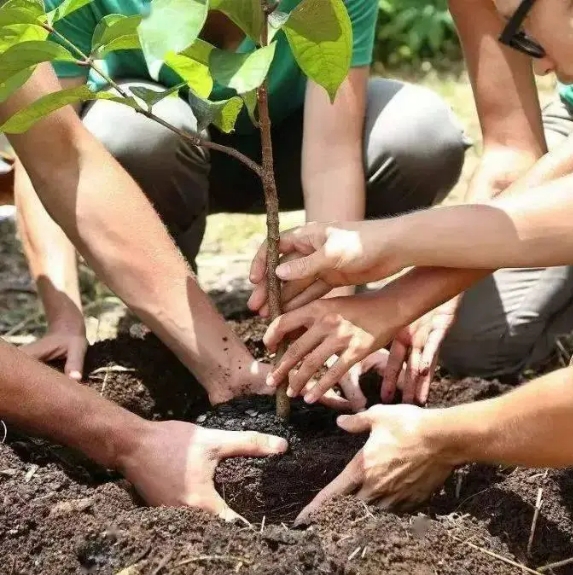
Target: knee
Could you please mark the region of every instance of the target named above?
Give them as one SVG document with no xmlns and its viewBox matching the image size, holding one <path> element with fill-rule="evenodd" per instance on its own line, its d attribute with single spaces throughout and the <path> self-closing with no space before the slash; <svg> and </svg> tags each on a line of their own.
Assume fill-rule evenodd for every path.
<svg viewBox="0 0 573 575">
<path fill-rule="evenodd" d="M 427 88 L 410 84 L 391 83 L 389 100 L 389 80 L 378 79 L 370 81 L 368 93 L 368 107 L 365 138 L 367 166 L 370 179 L 384 180 L 384 171 L 388 170 L 394 183 L 402 188 L 399 193 L 409 195 L 415 203 L 411 208 L 428 206 L 444 197 L 458 181 L 463 166 L 465 153 L 469 143 L 459 122 L 446 102 L 439 96 Z M 387 188 L 387 181 L 382 187 Z"/>
<path fill-rule="evenodd" d="M 520 329 L 524 326 L 519 322 L 515 322 L 511 316 L 506 316 L 498 321 L 492 322 L 490 318 L 480 319 L 479 311 L 474 309 L 471 314 L 464 314 L 463 306 L 455 324 L 443 343 L 440 355 L 440 364 L 453 374 L 459 377 L 481 377 L 485 378 L 508 377 L 514 377 L 524 370 L 528 363 L 534 343 L 527 332 L 532 330 L 525 329 L 525 333 Z"/>
</svg>

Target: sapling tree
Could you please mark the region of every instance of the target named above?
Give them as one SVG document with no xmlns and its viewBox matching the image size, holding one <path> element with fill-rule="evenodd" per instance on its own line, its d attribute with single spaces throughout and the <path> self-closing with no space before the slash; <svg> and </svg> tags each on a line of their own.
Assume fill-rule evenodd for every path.
<svg viewBox="0 0 573 575">
<path fill-rule="evenodd" d="M 0 9 L 0 101 L 4 100 L 24 84 L 40 63 L 61 61 L 70 62 L 86 68 L 106 83 L 105 89 L 95 90 L 86 85 L 48 94 L 14 115 L 0 127 L 0 131 L 8 134 L 23 133 L 42 118 L 65 105 L 103 99 L 127 106 L 197 145 L 229 155 L 242 162 L 259 176 L 264 191 L 267 219 L 267 277 L 269 305 L 272 320 L 281 314 L 281 286 L 275 272 L 279 259 L 279 206 L 274 172 L 267 78 L 279 42 L 287 42 L 299 67 L 308 78 L 325 89 L 332 103 L 350 68 L 352 45 L 352 27 L 343 0 L 152 0 L 148 14 L 132 15 L 107 14 L 95 28 L 89 53 L 83 51 L 58 31 L 57 22 L 93 0 L 65 0 L 54 10 L 47 13 L 42 0 L 7 0 Z M 139 87 L 128 92 L 109 76 L 104 65 L 105 57 L 116 50 L 142 50 L 152 79 L 158 79 L 160 71 L 166 67 L 179 77 L 180 83 L 160 91 Z M 236 24 L 255 48 L 246 52 L 221 50 L 200 38 L 210 9 L 220 11 Z M 211 126 L 225 133 L 232 132 L 242 114 L 247 114 L 261 133 L 261 163 L 256 162 L 238 150 L 209 140 L 206 130 Z M 154 113 L 154 106 L 165 97 L 187 97 L 197 121 L 197 133 L 189 133 L 174 127 Z M 285 419 L 290 413 L 285 381 L 277 390 L 277 414 Z M 209 99 L 215 83 L 230 90 L 231 97 L 215 102 Z M 284 346 L 276 355 L 279 362 Z"/>
</svg>

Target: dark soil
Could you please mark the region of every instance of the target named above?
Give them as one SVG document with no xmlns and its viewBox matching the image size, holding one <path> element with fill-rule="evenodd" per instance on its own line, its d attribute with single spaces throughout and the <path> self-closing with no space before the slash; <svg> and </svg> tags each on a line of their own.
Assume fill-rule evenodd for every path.
<svg viewBox="0 0 573 575">
<path fill-rule="evenodd" d="M 211 410 L 204 394 L 192 377 L 152 335 L 135 338 L 126 336 L 91 347 L 87 362 L 88 384 L 132 411 L 151 419 L 177 418 L 198 421 L 203 425 L 231 429 L 254 429 L 288 437 L 292 449 L 286 456 L 260 460 L 229 460 L 218 467 L 216 479 L 219 490 L 233 507 L 253 522 L 253 528 L 225 524 L 198 511 L 186 509 L 152 509 L 142 506 L 121 477 L 88 463 L 72 451 L 10 431 L 7 443 L 0 446 L 0 574 L 55 575 L 92 573 L 132 575 L 203 574 L 298 574 L 521 575 L 526 571 L 485 553 L 490 552 L 516 563 L 535 568 L 573 557 L 573 473 L 474 466 L 458 471 L 426 507 L 412 514 L 386 513 L 347 497 L 330 503 L 316 518 L 316 524 L 303 531 L 289 528 L 296 513 L 344 467 L 366 438 L 346 435 L 336 428 L 334 415 L 322 408 L 296 404 L 288 426 L 275 419 L 269 398 L 248 398 Z M 439 406 L 492 397 L 507 390 L 509 386 L 480 380 L 443 381 L 433 387 L 430 404 Z M 234 323 L 234 328 L 260 358 L 262 327 L 251 319 Z M 530 557 L 526 553 L 538 489 L 543 488 L 543 502 Z M 573 563 L 553 570 L 554 575 L 573 573 Z"/>
</svg>

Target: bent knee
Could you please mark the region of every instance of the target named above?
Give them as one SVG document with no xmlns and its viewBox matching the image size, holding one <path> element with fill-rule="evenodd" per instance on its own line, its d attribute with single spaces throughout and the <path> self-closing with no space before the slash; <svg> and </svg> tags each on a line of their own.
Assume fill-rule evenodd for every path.
<svg viewBox="0 0 573 575">
<path fill-rule="evenodd" d="M 422 194 L 424 198 L 417 197 L 419 202 L 428 205 L 446 195 L 457 182 L 461 174 L 466 150 L 469 144 L 460 123 L 446 102 L 437 94 L 425 87 L 379 79 L 374 79 L 369 83 L 366 128 L 366 155 L 369 174 L 374 174 L 389 165 L 398 174 L 401 185 L 410 193 Z"/>
</svg>

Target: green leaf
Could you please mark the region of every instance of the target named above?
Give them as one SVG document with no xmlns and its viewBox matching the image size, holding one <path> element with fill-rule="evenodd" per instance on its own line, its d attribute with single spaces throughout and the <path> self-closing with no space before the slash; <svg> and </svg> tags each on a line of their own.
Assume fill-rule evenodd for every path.
<svg viewBox="0 0 573 575">
<path fill-rule="evenodd" d="M 0 84 L 0 102 L 3 102 L 21 87 L 23 86 L 30 77 L 34 71 L 33 66 L 32 68 L 24 69 Z"/>
<path fill-rule="evenodd" d="M 48 23 L 52 24 L 66 17 L 77 10 L 88 4 L 94 0 L 64 0 L 58 7 L 47 14 L 48 18 Z"/>
<path fill-rule="evenodd" d="M 92 40 L 92 52 L 97 58 L 101 58 L 106 54 L 116 50 L 138 49 L 141 47 L 138 32 L 138 28 L 143 18 L 141 15 L 128 16 L 117 14 L 112 14 L 104 17 L 98 24 L 94 32 Z"/>
<path fill-rule="evenodd" d="M 242 94 L 258 88 L 265 80 L 275 54 L 276 44 L 272 43 L 266 47 L 258 49 L 253 52 L 244 54 L 215 49 L 210 55 L 209 66 L 214 80 L 223 86 L 231 88 Z"/>
<path fill-rule="evenodd" d="M 256 112 L 257 112 L 257 89 L 241 94 L 250 119 L 255 127 L 259 127 L 259 123 Z"/>
<path fill-rule="evenodd" d="M 348 74 L 351 62 L 352 50 L 352 28 L 350 19 L 343 0 L 303 0 L 292 12 L 283 28 L 285 32 L 295 59 L 302 70 L 312 81 L 324 87 L 333 101 L 340 86 Z"/>
<path fill-rule="evenodd" d="M 189 96 L 189 102 L 197 120 L 198 126 L 198 131 L 201 132 L 212 124 L 225 133 L 233 132 L 237 118 L 243 107 L 243 101 L 239 96 L 235 96 L 230 99 L 214 102 L 202 98 L 190 91 Z"/>
<path fill-rule="evenodd" d="M 0 82 L 4 82 L 12 76 L 25 69 L 43 62 L 62 61 L 76 62 L 76 59 L 63 47 L 53 42 L 47 41 L 30 41 L 14 45 L 7 49 L 4 53 L 0 54 Z"/>
<path fill-rule="evenodd" d="M 135 108 L 139 107 L 134 98 L 126 98 L 115 96 L 107 92 L 92 92 L 87 86 L 83 86 L 72 88 L 49 94 L 41 98 L 26 108 L 19 111 L 4 123 L 0 128 L 0 132 L 10 134 L 17 134 L 25 132 L 32 127 L 35 123 L 57 110 L 67 105 L 82 102 L 99 99 L 114 101 Z"/>
<path fill-rule="evenodd" d="M 281 30 L 289 18 L 290 14 L 277 10 L 269 15 L 268 24 L 268 43 L 272 42 L 277 33 Z"/>
<path fill-rule="evenodd" d="M 171 52 L 177 53 L 189 46 L 196 40 L 206 20 L 208 9 L 208 0 L 154 0 L 151 5 L 151 12 L 149 16 L 143 19 L 138 29 L 141 45 L 151 76 L 156 79 L 167 54 Z"/>
<path fill-rule="evenodd" d="M 159 91 L 140 86 L 135 86 L 131 88 L 131 92 L 137 97 L 144 101 L 148 105 L 148 109 L 151 109 L 157 103 L 165 98 L 178 93 L 179 90 L 187 84 L 182 83 L 174 86 L 166 90 Z"/>
<path fill-rule="evenodd" d="M 199 96 L 203 98 L 208 97 L 212 90 L 213 86 L 213 80 L 208 65 L 209 61 L 209 57 L 214 47 L 198 38 L 190 47 L 178 54 L 172 53 L 167 54 L 165 64 L 173 71 Z"/>
<path fill-rule="evenodd" d="M 39 24 L 45 13 L 42 0 L 9 0 L 0 7 L 0 26 L 11 24 Z"/>
<path fill-rule="evenodd" d="M 31 24 L 8 24 L 10 25 L 0 26 L 0 53 L 4 52 L 13 45 L 29 41 L 42 41 L 46 39 L 48 35 L 48 31 L 37 25 Z"/>
<path fill-rule="evenodd" d="M 224 13 L 252 39 L 257 45 L 260 41 L 261 35 L 264 20 L 261 5 L 261 0 L 211 0 L 211 9 L 220 11 Z"/>
</svg>

